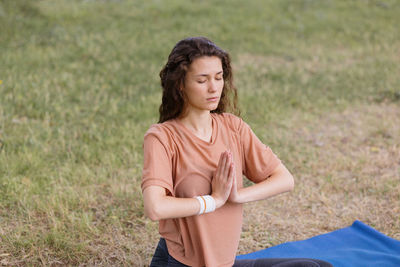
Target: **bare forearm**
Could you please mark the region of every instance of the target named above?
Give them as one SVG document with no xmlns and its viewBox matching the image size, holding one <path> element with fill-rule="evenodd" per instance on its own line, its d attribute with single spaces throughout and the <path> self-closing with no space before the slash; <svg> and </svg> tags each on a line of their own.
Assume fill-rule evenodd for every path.
<svg viewBox="0 0 400 267">
<path fill-rule="evenodd" d="M 150 186 L 144 190 L 143 194 L 144 200 L 144 209 L 145 215 L 151 219 L 151 220 L 156 221 L 163 219 L 176 218 L 187 217 L 199 214 L 200 210 L 200 205 L 199 201 L 195 198 L 178 198 L 170 196 L 165 195 L 164 188 L 157 186 Z M 215 201 L 215 209 L 220 207 L 225 203 L 223 201 L 213 194 L 213 197 Z"/>
<path fill-rule="evenodd" d="M 177 198 L 169 196 L 165 196 L 153 205 L 152 210 L 148 209 L 148 217 L 154 221 L 157 221 L 163 219 L 174 218 L 187 217 L 199 214 L 200 209 L 200 205 L 197 199 L 193 198 Z"/>
<path fill-rule="evenodd" d="M 294 186 L 293 178 L 289 171 L 282 165 L 280 169 L 270 177 L 264 181 L 245 188 L 238 189 L 238 203 L 243 203 L 261 200 L 292 190 Z"/>
</svg>

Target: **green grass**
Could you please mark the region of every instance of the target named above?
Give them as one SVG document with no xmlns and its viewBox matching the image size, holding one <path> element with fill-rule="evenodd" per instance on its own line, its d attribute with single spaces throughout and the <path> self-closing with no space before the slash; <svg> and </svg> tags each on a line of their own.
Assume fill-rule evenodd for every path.
<svg viewBox="0 0 400 267">
<path fill-rule="evenodd" d="M 316 1 L 308 0 L 286 1 L 111 1 L 0 1 L 0 160 L 0 264 L 29 266 L 58 264 L 119 265 L 146 265 L 156 242 L 157 226 L 144 217 L 140 189 L 143 135 L 150 125 L 157 121 L 161 94 L 158 74 L 177 40 L 190 36 L 207 36 L 231 54 L 243 117 L 263 141 L 270 145 L 298 178 L 300 193 L 307 184 L 305 177 L 316 176 L 314 185 L 328 195 L 338 189 L 317 186 L 323 184 L 332 185 L 347 168 L 369 165 L 370 153 L 384 149 L 391 151 L 399 142 L 397 128 L 392 124 L 383 124 L 374 116 L 367 117 L 361 129 L 367 135 L 351 141 L 348 145 L 372 147 L 354 157 L 336 157 L 333 164 L 317 162 L 322 157 L 317 145 L 328 144 L 332 154 L 338 153 L 335 147 L 348 144 L 335 138 L 325 139 L 315 134 L 316 122 L 324 123 L 333 114 L 352 114 L 371 106 L 379 115 L 379 107 L 393 106 L 392 114 L 397 114 L 400 97 L 400 34 L 398 30 L 400 7 L 399 1 Z M 395 171 L 385 178 L 391 188 L 365 184 L 365 188 L 347 187 L 348 193 L 378 196 L 399 188 L 399 171 L 398 162 L 388 160 L 385 168 Z M 396 237 L 400 230 L 400 220 L 383 213 L 387 224 L 375 224 L 380 215 L 366 213 L 363 219 L 379 226 L 381 231 Z M 247 241 L 256 231 L 250 229 L 243 234 L 243 244 L 256 248 L 290 240 L 294 236 L 274 235 L 259 243 Z M 354 170 L 361 180 L 372 174 L 361 167 Z M 340 127 L 348 121 L 334 117 L 332 124 Z M 305 233 L 314 234 L 320 232 L 322 228 L 312 227 Z M 378 129 L 369 129 L 367 125 L 374 125 Z"/>
</svg>

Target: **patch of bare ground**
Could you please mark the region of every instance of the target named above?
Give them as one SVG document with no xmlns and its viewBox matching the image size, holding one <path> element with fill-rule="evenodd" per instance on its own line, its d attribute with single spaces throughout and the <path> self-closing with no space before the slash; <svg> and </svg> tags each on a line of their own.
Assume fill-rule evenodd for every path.
<svg viewBox="0 0 400 267">
<path fill-rule="evenodd" d="M 305 239 L 351 225 L 354 220 L 360 220 L 392 238 L 400 239 L 400 106 L 396 103 L 383 103 L 351 107 L 341 112 L 320 115 L 313 119 L 302 119 L 299 115 L 290 120 L 288 132 L 282 135 L 294 149 L 288 153 L 287 165 L 295 177 L 295 191 L 267 200 L 246 204 L 243 231 L 238 254 L 248 253 L 285 242 Z"/>
</svg>

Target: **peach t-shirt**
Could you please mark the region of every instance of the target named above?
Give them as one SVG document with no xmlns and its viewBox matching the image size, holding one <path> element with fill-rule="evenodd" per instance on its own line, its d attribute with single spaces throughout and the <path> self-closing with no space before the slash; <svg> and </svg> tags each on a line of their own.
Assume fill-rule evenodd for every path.
<svg viewBox="0 0 400 267">
<path fill-rule="evenodd" d="M 234 159 L 238 188 L 243 188 L 242 174 L 255 183 L 265 180 L 279 164 L 280 161 L 271 150 L 259 140 L 247 124 L 237 116 L 227 113 L 219 114 L 211 113 L 213 130 L 210 142 L 202 140 L 176 119 L 152 125 L 144 136 L 144 163 L 142 177 L 142 192 L 146 187 L 154 185 L 164 187 L 167 191 L 167 195 L 180 198 L 190 198 L 201 195 L 212 194 L 211 186 L 212 176 L 217 167 L 221 153 L 230 148 Z M 177 260 L 184 264 L 191 266 L 233 266 L 239 242 L 242 224 L 242 204 L 235 204 L 227 202 L 224 206 L 210 213 L 181 218 L 159 220 L 159 233 L 166 241 L 169 253 Z"/>
</svg>

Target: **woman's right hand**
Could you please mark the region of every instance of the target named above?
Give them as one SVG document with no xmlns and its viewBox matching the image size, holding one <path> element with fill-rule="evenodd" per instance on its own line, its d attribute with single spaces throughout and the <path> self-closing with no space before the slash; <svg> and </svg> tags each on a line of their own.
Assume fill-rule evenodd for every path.
<svg viewBox="0 0 400 267">
<path fill-rule="evenodd" d="M 216 204 L 216 208 L 223 206 L 227 200 L 230 194 L 233 182 L 234 172 L 234 164 L 232 158 L 231 151 L 226 151 L 221 154 L 218 165 L 213 177 L 212 184 L 212 192 L 211 196 L 215 199 Z"/>
</svg>

